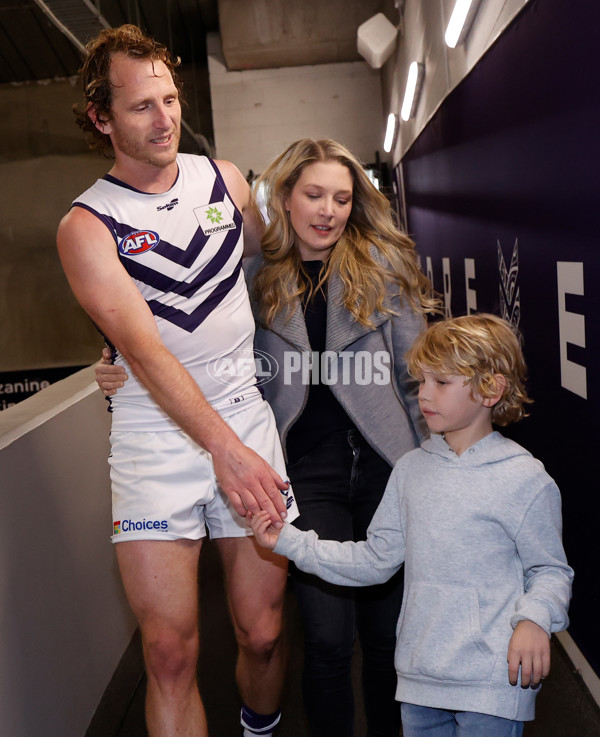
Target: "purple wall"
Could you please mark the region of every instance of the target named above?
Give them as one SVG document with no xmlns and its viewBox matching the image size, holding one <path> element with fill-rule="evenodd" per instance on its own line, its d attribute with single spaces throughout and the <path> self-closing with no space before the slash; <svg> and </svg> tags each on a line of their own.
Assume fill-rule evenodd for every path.
<svg viewBox="0 0 600 737">
<path fill-rule="evenodd" d="M 600 546 L 598 540 L 597 496 L 600 484 L 592 462 L 599 443 L 600 310 L 598 282 L 600 275 L 600 87 L 598 57 L 594 44 L 600 22 L 599 4 L 556 0 L 550 3 L 532 0 L 466 79 L 449 96 L 402 161 L 408 231 L 416 240 L 425 270 L 429 266 L 437 292 L 446 293 L 447 309 L 457 316 L 469 309 L 503 313 L 519 325 L 525 340 L 525 351 L 530 370 L 530 393 L 535 400 L 530 417 L 509 433 L 541 459 L 562 488 L 565 548 L 576 573 L 570 633 L 596 672 L 600 674 L 600 639 L 596 634 L 599 605 Z"/>
</svg>

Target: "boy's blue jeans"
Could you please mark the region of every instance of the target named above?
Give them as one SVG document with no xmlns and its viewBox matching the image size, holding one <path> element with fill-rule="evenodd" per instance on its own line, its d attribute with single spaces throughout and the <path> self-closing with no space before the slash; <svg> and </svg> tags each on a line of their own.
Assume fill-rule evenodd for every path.
<svg viewBox="0 0 600 737">
<path fill-rule="evenodd" d="M 523 722 L 515 721 L 474 712 L 466 712 L 445 710 L 402 703 L 401 708 L 403 733 L 404 737 L 521 737 L 523 730 Z"/>
</svg>

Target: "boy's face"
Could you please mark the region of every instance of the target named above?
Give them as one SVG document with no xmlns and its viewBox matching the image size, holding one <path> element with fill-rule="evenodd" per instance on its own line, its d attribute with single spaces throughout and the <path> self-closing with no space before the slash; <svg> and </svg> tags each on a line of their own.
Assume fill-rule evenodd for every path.
<svg viewBox="0 0 600 737">
<path fill-rule="evenodd" d="M 436 370 L 423 367 L 419 388 L 419 402 L 420 408 L 430 430 L 434 433 L 443 434 L 449 445 L 458 453 L 470 446 L 492 431 L 490 402 L 472 394 L 471 386 L 464 375 L 454 374 L 441 374 Z"/>
</svg>

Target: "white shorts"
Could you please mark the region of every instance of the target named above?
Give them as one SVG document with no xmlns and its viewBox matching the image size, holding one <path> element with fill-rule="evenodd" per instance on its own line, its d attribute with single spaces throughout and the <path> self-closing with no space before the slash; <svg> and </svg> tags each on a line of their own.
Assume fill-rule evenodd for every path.
<svg viewBox="0 0 600 737">
<path fill-rule="evenodd" d="M 110 474 L 112 486 L 113 530 L 112 541 L 200 539 L 208 533 L 211 538 L 240 537 L 253 535 L 245 519 L 237 513 L 221 489 L 215 476 L 211 456 L 181 431 L 158 432 L 111 432 Z M 284 459 L 271 408 L 266 401 L 259 401 L 225 419 L 243 443 L 255 451 L 276 470 L 283 479 L 287 479 Z M 298 515 L 292 489 L 285 491 L 289 522 Z"/>
</svg>

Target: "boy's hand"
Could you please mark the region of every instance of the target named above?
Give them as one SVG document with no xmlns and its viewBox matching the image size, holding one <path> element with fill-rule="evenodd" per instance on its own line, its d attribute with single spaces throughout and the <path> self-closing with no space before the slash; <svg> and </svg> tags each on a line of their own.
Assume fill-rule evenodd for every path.
<svg viewBox="0 0 600 737">
<path fill-rule="evenodd" d="M 249 512 L 245 515 L 252 529 L 257 542 L 263 547 L 274 550 L 280 531 L 273 526 L 268 512 L 263 510 L 253 514 Z"/>
<path fill-rule="evenodd" d="M 509 680 L 510 684 L 514 686 L 518 683 L 519 666 L 521 670 L 521 687 L 526 688 L 530 686 L 535 689 L 539 687 L 541 680 L 547 676 L 550 670 L 550 640 L 544 629 L 530 620 L 522 620 L 516 626 L 509 643 L 507 659 Z"/>
</svg>

